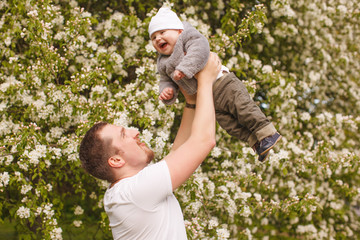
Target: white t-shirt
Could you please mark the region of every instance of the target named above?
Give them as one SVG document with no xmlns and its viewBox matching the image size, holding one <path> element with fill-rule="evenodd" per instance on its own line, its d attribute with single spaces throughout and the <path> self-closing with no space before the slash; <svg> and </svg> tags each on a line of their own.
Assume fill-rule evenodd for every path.
<svg viewBox="0 0 360 240">
<path fill-rule="evenodd" d="M 144 240 L 182 240 L 187 239 L 183 215 L 179 204 L 172 192 L 172 185 L 169 170 L 165 161 L 161 161 L 145 168 L 134 176 L 123 179 L 107 190 L 104 197 L 104 207 L 110 221 L 110 225 L 114 239 L 129 240 L 135 239 Z"/>
</svg>

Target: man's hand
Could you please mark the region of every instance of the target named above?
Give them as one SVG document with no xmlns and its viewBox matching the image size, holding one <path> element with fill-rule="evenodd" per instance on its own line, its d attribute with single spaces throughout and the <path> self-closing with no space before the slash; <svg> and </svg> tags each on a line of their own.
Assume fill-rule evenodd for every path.
<svg viewBox="0 0 360 240">
<path fill-rule="evenodd" d="M 169 100 L 173 98 L 174 96 L 174 92 L 172 88 L 165 88 L 161 93 L 159 97 L 159 99 L 164 101 L 165 100 Z"/>
<path fill-rule="evenodd" d="M 196 79 L 200 78 L 200 82 L 203 81 L 209 81 L 213 82 L 217 79 L 212 77 L 212 76 L 220 71 L 221 67 L 221 62 L 216 53 L 210 52 L 209 60 L 206 65 L 200 72 L 195 75 Z M 196 94 L 192 95 L 188 95 L 181 87 L 179 87 L 181 92 L 184 96 L 187 103 L 191 104 L 195 104 L 196 102 Z"/>
<path fill-rule="evenodd" d="M 221 69 L 221 62 L 217 54 L 212 52 L 210 52 L 209 60 L 208 61 L 204 68 L 194 76 L 198 81 L 199 84 L 202 81 L 210 81 L 214 82 L 216 79 L 217 78 L 213 78 L 214 73 L 219 73 Z"/>
</svg>

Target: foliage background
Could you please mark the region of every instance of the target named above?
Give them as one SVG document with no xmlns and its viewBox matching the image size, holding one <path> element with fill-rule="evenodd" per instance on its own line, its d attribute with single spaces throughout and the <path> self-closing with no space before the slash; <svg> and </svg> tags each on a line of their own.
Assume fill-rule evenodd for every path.
<svg viewBox="0 0 360 240">
<path fill-rule="evenodd" d="M 359 203 L 360 195 L 359 156 L 360 97 L 359 78 L 360 69 L 359 40 L 360 3 L 356 0 L 307 0 L 241 1 L 225 0 L 197 1 L 189 0 L 164 2 L 160 1 L 64 0 L 1 0 L 0 5 L 0 137 L 0 221 L 15 224 L 18 239 L 72 239 L 84 235 L 89 239 L 112 239 L 102 201 L 107 184 L 90 177 L 79 167 L 78 148 L 81 137 L 93 123 L 102 120 L 142 130 L 142 138 L 154 149 L 158 161 L 168 152 L 178 126 L 183 104 L 181 100 L 171 107 L 166 107 L 157 100 L 156 54 L 149 41 L 147 26 L 150 19 L 163 4 L 171 6 L 182 19 L 190 22 L 209 39 L 211 49 L 219 54 L 225 64 L 243 80 L 251 94 L 284 137 L 266 163 L 259 163 L 251 148 L 231 137 L 219 127 L 217 131 L 217 146 L 190 180 L 176 194 L 183 208 L 189 239 L 358 239 L 360 235 Z"/>
</svg>

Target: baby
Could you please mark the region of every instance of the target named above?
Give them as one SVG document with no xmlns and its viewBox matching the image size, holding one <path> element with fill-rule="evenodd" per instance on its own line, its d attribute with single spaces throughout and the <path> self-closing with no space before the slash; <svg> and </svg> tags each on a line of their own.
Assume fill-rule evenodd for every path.
<svg viewBox="0 0 360 240">
<path fill-rule="evenodd" d="M 159 88 L 160 92 L 159 99 L 168 105 L 174 103 L 178 95 L 180 86 L 189 96 L 195 94 L 197 90 L 197 80 L 193 77 L 197 73 L 206 65 L 210 52 L 209 44 L 206 38 L 187 22 L 181 22 L 176 13 L 165 7 L 159 9 L 158 13 L 151 19 L 148 30 L 150 38 L 154 47 L 159 54 L 157 61 L 157 68 L 160 75 L 160 84 Z M 273 125 L 266 117 L 261 110 L 251 98 L 244 84 L 232 73 L 223 65 L 222 70 L 219 75 L 213 86 L 214 103 L 216 114 L 216 119 L 220 126 L 224 129 L 231 135 L 249 144 L 259 156 L 258 160 L 263 161 L 267 158 L 270 149 L 281 139 L 281 135 L 277 131 Z M 194 108 L 197 106 L 190 104 L 186 104 L 186 107 Z"/>
</svg>

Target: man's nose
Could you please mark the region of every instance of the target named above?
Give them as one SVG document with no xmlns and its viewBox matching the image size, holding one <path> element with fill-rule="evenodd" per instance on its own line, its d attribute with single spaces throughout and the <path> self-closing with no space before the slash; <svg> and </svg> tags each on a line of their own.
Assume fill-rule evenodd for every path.
<svg viewBox="0 0 360 240">
<path fill-rule="evenodd" d="M 129 135 L 134 138 L 138 137 L 139 135 L 139 131 L 136 129 L 129 129 Z"/>
</svg>

